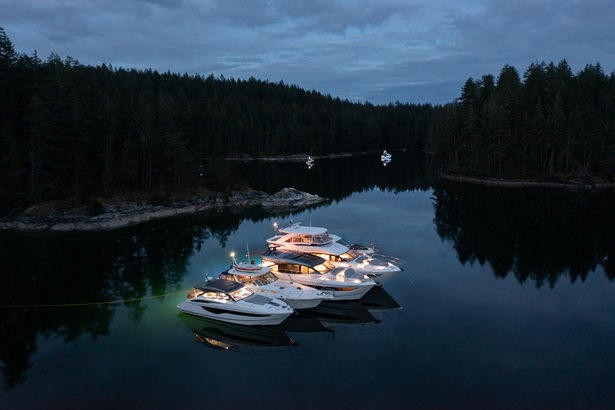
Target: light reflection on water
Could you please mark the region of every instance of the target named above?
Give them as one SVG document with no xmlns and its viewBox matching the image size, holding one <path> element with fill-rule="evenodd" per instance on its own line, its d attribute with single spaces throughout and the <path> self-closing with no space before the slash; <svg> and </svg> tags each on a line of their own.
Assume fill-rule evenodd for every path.
<svg viewBox="0 0 615 410">
<path fill-rule="evenodd" d="M 273 331 L 278 345 L 287 338 L 293 342 L 282 346 L 265 346 L 268 331 L 258 335 L 199 319 L 186 326 L 176 306 L 185 297 L 181 295 L 99 307 L 2 310 L 0 353 L 6 390 L 0 393 L 0 408 L 116 407 L 162 407 L 199 405 L 258 408 L 346 408 L 471 407 L 528 408 L 607 407 L 612 401 L 613 371 L 615 363 L 615 287 L 609 263 L 614 241 L 599 226 L 611 224 L 613 216 L 603 211 L 596 223 L 589 217 L 611 198 L 562 199 L 560 195 L 551 198 L 545 224 L 566 229 L 535 230 L 536 261 L 528 265 L 541 268 L 526 275 L 512 269 L 505 276 L 493 269 L 513 257 L 508 247 L 488 247 L 489 243 L 509 243 L 506 238 L 496 239 L 503 231 L 519 245 L 519 233 L 530 232 L 508 211 L 518 206 L 505 190 L 500 193 L 501 209 L 484 188 L 461 193 L 446 185 L 410 190 L 390 179 L 382 190 L 377 186 L 341 193 L 340 200 L 289 215 L 248 219 L 228 214 L 216 219 L 178 218 L 107 233 L 42 238 L 3 233 L 2 257 L 8 269 L 0 280 L 0 293 L 7 304 L 42 302 L 109 301 L 187 290 L 208 271 L 212 276 L 230 265 L 229 252 L 244 253 L 247 245 L 252 253 L 264 249 L 264 241 L 273 234 L 273 222 L 287 224 L 290 218 L 305 225 L 323 226 L 353 242 L 374 243 L 381 254 L 402 258 L 404 271 L 385 285 L 379 297 L 297 317 Z M 552 257 L 548 240 L 570 233 L 562 242 L 572 243 L 582 234 L 595 251 Z M 524 199 L 528 209 L 538 209 L 548 200 L 529 192 Z M 438 207 L 441 192 L 455 193 L 453 204 Z M 488 203 L 502 222 L 497 224 L 480 204 Z M 221 340 L 232 347 L 227 350 L 211 346 Z M 479 212 L 489 224 L 481 226 L 473 211 Z M 400 154 L 385 169 L 394 173 Z M 581 219 L 583 232 L 575 225 Z M 569 267 L 579 272 L 571 277 Z M 390 308 L 377 306 L 384 301 Z"/>
</svg>

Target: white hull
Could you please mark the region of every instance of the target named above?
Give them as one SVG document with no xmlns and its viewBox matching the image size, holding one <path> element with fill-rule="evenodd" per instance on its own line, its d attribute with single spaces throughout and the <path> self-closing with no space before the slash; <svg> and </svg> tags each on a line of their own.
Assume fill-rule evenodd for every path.
<svg viewBox="0 0 615 410">
<path fill-rule="evenodd" d="M 298 299 L 282 298 L 290 307 L 297 311 L 300 310 L 305 310 L 312 309 L 320 305 L 324 298 L 314 299 Z"/>
<path fill-rule="evenodd" d="M 284 280 L 297 283 L 304 285 L 313 287 L 320 290 L 324 290 L 333 292 L 333 296 L 332 300 L 358 300 L 377 284 L 373 281 L 358 283 L 339 282 L 332 280 L 324 280 L 319 276 L 314 277 L 314 276 L 307 274 L 296 274 L 276 273 L 277 276 Z M 354 288 L 351 290 L 340 290 L 343 289 L 348 289 L 349 288 Z"/>
<path fill-rule="evenodd" d="M 372 280 L 376 282 L 378 286 L 382 286 L 395 276 L 396 274 L 400 272 L 400 270 L 395 270 L 397 271 L 386 272 L 381 274 L 377 274 L 372 273 L 367 275 L 372 279 Z M 376 276 L 373 277 L 371 276 L 372 274 Z"/>
<path fill-rule="evenodd" d="M 311 298 L 303 296 L 309 293 L 313 294 L 317 291 L 310 287 L 307 292 L 295 291 L 284 293 L 284 290 L 279 289 L 284 286 L 277 284 L 282 281 L 276 281 L 273 287 L 268 285 L 262 286 L 245 285 L 257 294 L 262 294 L 269 297 L 283 301 L 294 310 L 302 310 L 311 309 L 317 307 L 323 300 L 327 300 L 332 298 L 318 297 Z M 292 284 L 288 283 L 287 286 L 297 286 Z M 280 277 L 282 276 L 276 273 L 276 276 Z"/>
<path fill-rule="evenodd" d="M 233 306 L 227 306 L 223 304 L 211 303 L 203 303 L 195 302 L 195 299 L 189 299 L 176 306 L 187 314 L 242 325 L 275 325 L 279 324 L 292 314 L 292 311 L 278 311 L 271 309 L 267 310 L 263 309 L 252 309 L 248 312 L 233 308 Z"/>
</svg>

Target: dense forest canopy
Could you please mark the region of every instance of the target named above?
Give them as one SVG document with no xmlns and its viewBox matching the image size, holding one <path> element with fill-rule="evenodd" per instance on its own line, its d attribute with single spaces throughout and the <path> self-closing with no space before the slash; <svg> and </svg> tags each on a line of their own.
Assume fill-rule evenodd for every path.
<svg viewBox="0 0 615 410">
<path fill-rule="evenodd" d="M 445 171 L 481 176 L 567 179 L 572 178 L 605 178 L 613 181 L 615 174 L 615 71 L 606 76 L 599 64 L 589 64 L 575 76 L 566 61 L 562 60 L 558 64 L 532 63 L 522 77 L 514 67 L 505 64 L 497 79 L 492 75 L 484 75 L 480 80 L 468 79 L 462 88 L 460 98 L 444 106 L 434 140 L 429 142 L 443 164 Z"/>
<path fill-rule="evenodd" d="M 0 159 L 5 176 L 0 180 L 1 206 L 22 208 L 45 199 L 71 198 L 78 203 L 92 194 L 111 195 L 114 191 L 142 188 L 170 191 L 212 182 L 197 178 L 202 159 L 243 155 L 254 157 L 292 154 L 321 155 L 377 149 L 421 148 L 436 125 L 439 106 L 393 103 L 381 106 L 364 103 L 354 103 L 290 85 L 254 79 L 240 80 L 146 70 L 124 69 L 105 64 L 96 67 L 83 65 L 69 56 L 63 60 L 53 53 L 43 62 L 34 51 L 33 55 L 17 54 L 6 33 L 0 27 Z"/>
</svg>

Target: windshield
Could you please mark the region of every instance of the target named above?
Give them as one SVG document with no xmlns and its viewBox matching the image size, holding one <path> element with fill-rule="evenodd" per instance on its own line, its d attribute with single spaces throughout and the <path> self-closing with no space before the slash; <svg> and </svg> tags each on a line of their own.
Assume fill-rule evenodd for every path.
<svg viewBox="0 0 615 410">
<path fill-rule="evenodd" d="M 339 244 L 346 246 L 350 246 L 350 243 L 345 240 L 346 239 L 341 238 L 336 241 Z"/>
<path fill-rule="evenodd" d="M 320 234 L 299 234 L 292 236 L 289 240 L 289 242 L 294 243 L 321 244 L 331 243 L 331 239 L 327 231 L 326 233 Z"/>
<path fill-rule="evenodd" d="M 314 266 L 314 269 L 321 273 L 326 273 L 330 271 L 335 268 L 333 264 L 332 264 L 328 261 L 324 261 L 322 264 Z"/>
<path fill-rule="evenodd" d="M 228 294 L 236 301 L 238 301 L 244 299 L 254 293 L 251 290 L 246 287 L 242 287 L 242 288 Z"/>
<path fill-rule="evenodd" d="M 237 279 L 242 283 L 252 285 L 258 285 L 263 286 L 274 282 L 279 278 L 274 274 L 270 272 L 265 273 L 265 274 L 255 277 L 246 276 L 242 275 L 237 275 Z"/>
</svg>

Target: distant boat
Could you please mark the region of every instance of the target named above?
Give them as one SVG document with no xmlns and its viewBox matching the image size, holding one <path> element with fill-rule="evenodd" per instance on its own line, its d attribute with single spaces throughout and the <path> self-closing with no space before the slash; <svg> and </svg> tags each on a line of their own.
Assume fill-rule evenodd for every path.
<svg viewBox="0 0 615 410">
<path fill-rule="evenodd" d="M 385 150 L 381 156 L 381 161 L 382 161 L 384 166 L 386 166 L 392 159 L 392 155 Z"/>
<path fill-rule="evenodd" d="M 314 160 L 310 157 L 308 157 L 308 161 L 307 159 L 306 163 L 310 169 L 314 164 Z"/>
</svg>

